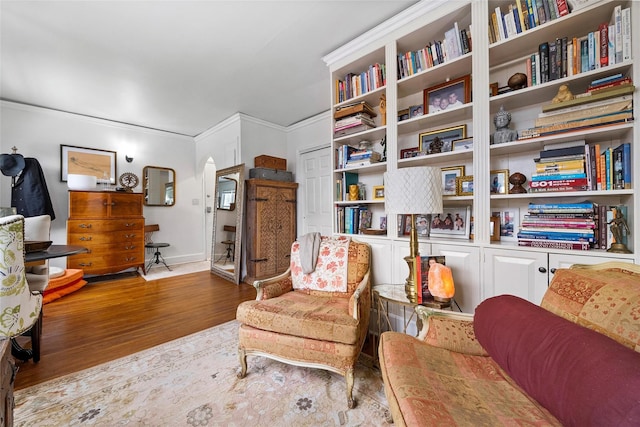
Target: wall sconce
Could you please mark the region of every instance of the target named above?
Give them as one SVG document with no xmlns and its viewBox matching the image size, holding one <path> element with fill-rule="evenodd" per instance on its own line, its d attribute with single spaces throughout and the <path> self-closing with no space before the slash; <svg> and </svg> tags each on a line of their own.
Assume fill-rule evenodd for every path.
<svg viewBox="0 0 640 427">
<path fill-rule="evenodd" d="M 132 157 L 127 156 L 129 155 L 125 155 L 125 158 L 126 162 L 130 163 L 135 159 Z"/>
</svg>

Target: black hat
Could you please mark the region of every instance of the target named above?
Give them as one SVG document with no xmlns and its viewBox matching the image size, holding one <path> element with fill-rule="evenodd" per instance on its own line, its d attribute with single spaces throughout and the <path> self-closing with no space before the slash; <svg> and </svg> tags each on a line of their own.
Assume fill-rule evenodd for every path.
<svg viewBox="0 0 640 427">
<path fill-rule="evenodd" d="M 4 176 L 16 176 L 19 172 L 23 170 L 25 166 L 25 161 L 22 155 L 18 154 L 0 154 L 0 170 Z"/>
</svg>

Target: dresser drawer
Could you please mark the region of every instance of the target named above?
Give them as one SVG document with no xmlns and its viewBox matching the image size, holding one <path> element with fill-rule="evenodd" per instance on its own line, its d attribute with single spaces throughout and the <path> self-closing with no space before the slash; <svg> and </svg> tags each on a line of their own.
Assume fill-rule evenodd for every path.
<svg viewBox="0 0 640 427">
<path fill-rule="evenodd" d="M 77 268 L 85 270 L 86 273 L 96 269 L 103 269 L 113 267 L 131 265 L 138 265 L 144 263 L 144 250 L 139 248 L 135 248 L 128 250 L 119 250 L 102 247 L 97 248 L 93 248 L 89 254 L 83 254 L 67 258 L 67 268 Z"/>
<path fill-rule="evenodd" d="M 85 246 L 99 244 L 115 243 L 125 241 L 144 241 L 144 235 L 143 231 L 133 230 L 128 231 L 115 231 L 108 233 L 70 233 L 67 237 L 68 244 L 73 245 L 81 245 Z"/>
<path fill-rule="evenodd" d="M 129 219 L 107 220 L 90 219 L 80 220 L 67 220 L 67 233 L 79 233 L 83 234 L 88 233 L 98 233 L 128 230 L 138 230 L 143 232 L 144 228 L 144 219 Z"/>
</svg>

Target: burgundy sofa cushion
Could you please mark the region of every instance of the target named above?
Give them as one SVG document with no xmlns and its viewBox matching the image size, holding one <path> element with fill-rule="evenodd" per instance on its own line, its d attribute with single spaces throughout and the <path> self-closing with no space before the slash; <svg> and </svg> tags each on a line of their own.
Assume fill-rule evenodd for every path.
<svg viewBox="0 0 640 427">
<path fill-rule="evenodd" d="M 566 426 L 640 426 L 640 354 L 603 335 L 573 323 L 520 298 L 509 295 L 502 295 L 484 300 L 476 309 L 474 319 L 474 331 L 477 339 L 495 361 L 533 398 L 540 403 Z"/>
</svg>

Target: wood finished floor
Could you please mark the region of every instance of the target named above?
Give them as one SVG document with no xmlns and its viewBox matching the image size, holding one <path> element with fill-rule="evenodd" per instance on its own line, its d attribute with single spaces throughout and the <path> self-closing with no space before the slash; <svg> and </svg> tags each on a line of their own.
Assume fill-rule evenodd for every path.
<svg viewBox="0 0 640 427">
<path fill-rule="evenodd" d="M 235 318 L 236 308 L 240 302 L 255 299 L 256 293 L 252 286 L 244 284 L 236 285 L 206 271 L 147 282 L 137 275 L 106 281 L 91 283 L 71 294 L 45 305 L 40 363 L 15 361 L 19 369 L 15 382 L 16 390 L 116 359 L 223 323 Z"/>
</svg>

